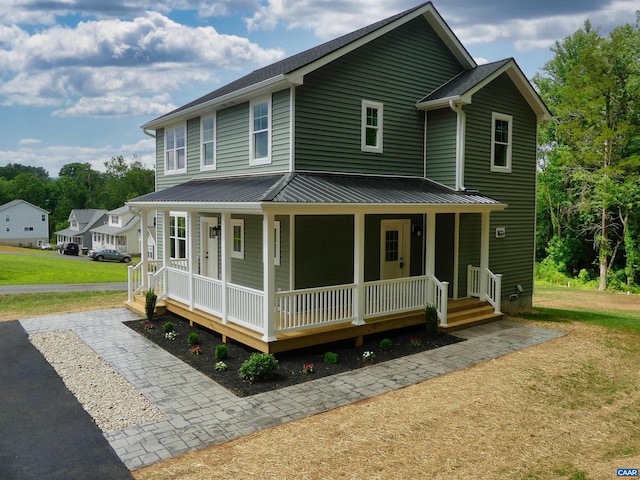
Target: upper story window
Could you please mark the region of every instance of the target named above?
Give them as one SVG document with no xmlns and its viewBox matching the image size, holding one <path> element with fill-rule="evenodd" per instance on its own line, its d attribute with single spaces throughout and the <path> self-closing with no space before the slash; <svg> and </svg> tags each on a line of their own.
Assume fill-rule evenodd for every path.
<svg viewBox="0 0 640 480">
<path fill-rule="evenodd" d="M 175 259 L 182 259 L 187 258 L 186 246 L 187 244 L 186 231 L 186 215 L 182 213 L 171 213 L 170 216 L 169 237 L 170 241 L 170 258 Z"/>
<path fill-rule="evenodd" d="M 74 228 L 77 228 L 78 225 L 76 219 L 72 219 L 70 223 L 70 226 Z"/>
<path fill-rule="evenodd" d="M 44 221 L 42 222 L 46 221 L 46 214 L 42 214 L 41 219 L 41 221 Z"/>
<path fill-rule="evenodd" d="M 168 129 L 165 130 L 165 173 L 181 173 L 186 172 L 186 125 L 182 125 L 177 127 Z"/>
<path fill-rule="evenodd" d="M 231 257 L 234 258 L 244 259 L 244 219 L 231 219 L 232 235 L 233 235 Z"/>
<path fill-rule="evenodd" d="M 5 221 L 8 222 L 10 221 L 10 215 L 6 215 L 5 217 Z"/>
<path fill-rule="evenodd" d="M 366 152 L 383 153 L 383 103 L 362 100 L 361 123 L 361 150 Z"/>
<path fill-rule="evenodd" d="M 250 103 L 250 164 L 255 165 L 266 164 L 271 163 L 271 117 L 270 113 L 271 109 L 271 102 L 270 97 L 265 97 Z"/>
<path fill-rule="evenodd" d="M 110 223 L 113 225 L 118 225 L 119 223 L 119 217 L 116 215 L 111 215 L 110 218 Z"/>
<path fill-rule="evenodd" d="M 216 147 L 216 134 L 215 130 L 216 118 L 214 114 L 213 116 L 205 117 L 201 120 L 201 166 L 201 170 L 216 169 L 216 157 L 215 153 Z"/>
<path fill-rule="evenodd" d="M 491 171 L 511 173 L 512 139 L 512 116 L 493 112 L 492 116 L 491 159 Z"/>
</svg>

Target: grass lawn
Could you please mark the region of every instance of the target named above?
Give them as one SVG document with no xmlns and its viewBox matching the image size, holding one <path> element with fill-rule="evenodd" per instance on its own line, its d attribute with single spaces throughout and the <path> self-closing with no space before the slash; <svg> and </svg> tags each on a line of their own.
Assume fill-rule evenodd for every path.
<svg viewBox="0 0 640 480">
<path fill-rule="evenodd" d="M 66 257 L 55 252 L 21 248 L 0 247 L 0 260 L 2 267 L 0 271 L 0 285 L 66 284 L 83 283 L 127 282 L 127 264 L 112 262 L 94 262 L 85 257 L 81 259 Z"/>
</svg>

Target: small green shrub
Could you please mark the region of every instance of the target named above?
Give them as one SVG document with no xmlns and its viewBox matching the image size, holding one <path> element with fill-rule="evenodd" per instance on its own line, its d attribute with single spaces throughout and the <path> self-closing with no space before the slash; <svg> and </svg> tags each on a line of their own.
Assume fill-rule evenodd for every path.
<svg viewBox="0 0 640 480">
<path fill-rule="evenodd" d="M 163 329 L 165 333 L 173 332 L 175 330 L 175 326 L 173 322 L 168 321 L 163 325 Z"/>
<path fill-rule="evenodd" d="M 223 360 L 227 358 L 228 354 L 228 346 L 224 344 L 220 344 L 216 346 L 215 353 L 215 358 L 219 360 Z"/>
<path fill-rule="evenodd" d="M 194 345 L 198 345 L 200 342 L 199 334 L 195 333 L 190 333 L 187 340 L 188 344 L 194 346 Z"/>
<path fill-rule="evenodd" d="M 428 335 L 433 335 L 437 334 L 438 330 L 438 318 L 437 309 L 435 305 L 430 304 L 425 307 L 425 314 L 426 330 Z"/>
<path fill-rule="evenodd" d="M 243 362 L 238 371 L 240 378 L 250 382 L 267 380 L 272 378 L 278 368 L 278 362 L 272 354 L 262 353 L 253 353 L 249 358 Z"/>
<path fill-rule="evenodd" d="M 330 364 L 334 364 L 338 363 L 339 355 L 333 352 L 326 352 L 324 356 L 324 362 Z"/>
<path fill-rule="evenodd" d="M 382 340 L 381 340 L 379 345 L 382 350 L 384 351 L 388 351 L 392 349 L 393 343 L 390 339 L 386 338 Z"/>
<path fill-rule="evenodd" d="M 155 313 L 155 308 L 157 300 L 157 296 L 151 287 L 146 293 L 145 302 L 145 312 L 147 320 L 150 321 L 152 320 Z"/>
</svg>

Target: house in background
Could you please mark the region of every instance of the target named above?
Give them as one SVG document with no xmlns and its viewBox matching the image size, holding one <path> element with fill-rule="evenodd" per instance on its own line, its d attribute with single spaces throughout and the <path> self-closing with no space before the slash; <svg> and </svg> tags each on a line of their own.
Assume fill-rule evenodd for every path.
<svg viewBox="0 0 640 480">
<path fill-rule="evenodd" d="M 141 254 L 140 218 L 132 213 L 126 205 L 117 209 L 107 212 L 108 220 L 106 224 L 90 229 L 92 237 L 91 249 L 105 249 L 113 249 L 132 254 Z"/>
<path fill-rule="evenodd" d="M 430 2 L 257 70 L 142 126 L 156 141 L 156 191 L 127 202 L 140 211 L 144 231 L 149 212 L 157 212 L 157 262 L 145 259 L 130 270 L 129 308 L 139 308 L 143 291 L 153 288 L 167 309 L 259 350 L 274 352 L 345 339 L 424 322 L 424 305 L 435 305 L 442 330 L 500 317 L 503 308 L 530 307 L 533 290 L 537 124 L 550 118 L 549 111 L 512 58 L 478 66 Z"/>
<path fill-rule="evenodd" d="M 70 212 L 68 220 L 69 222 L 69 227 L 60 231 L 55 232 L 57 239 L 57 244 L 61 245 L 68 242 L 73 242 L 78 244 L 85 251 L 91 248 L 92 236 L 91 229 L 106 225 L 108 220 L 106 210 L 98 209 L 74 209 Z"/>
<path fill-rule="evenodd" d="M 49 219 L 47 211 L 24 200 L 17 199 L 0 206 L 0 245 L 4 245 L 22 247 L 37 248 L 44 244 L 49 243 Z"/>
</svg>

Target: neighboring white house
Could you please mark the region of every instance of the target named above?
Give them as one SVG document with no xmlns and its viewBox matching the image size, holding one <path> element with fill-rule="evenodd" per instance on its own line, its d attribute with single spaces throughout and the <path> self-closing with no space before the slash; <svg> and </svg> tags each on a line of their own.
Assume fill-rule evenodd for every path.
<svg viewBox="0 0 640 480">
<path fill-rule="evenodd" d="M 0 244 L 21 247 L 35 248 L 49 242 L 49 220 L 47 211 L 24 200 L 17 199 L 0 206 Z"/>
<path fill-rule="evenodd" d="M 140 218 L 129 210 L 131 209 L 126 206 L 107 212 L 108 219 L 106 224 L 91 229 L 92 239 L 92 249 L 114 249 L 132 254 L 141 254 L 141 249 Z"/>
<path fill-rule="evenodd" d="M 78 244 L 86 249 L 91 248 L 91 229 L 107 224 L 107 211 L 99 209 L 75 209 L 71 211 L 68 219 L 70 226 L 66 229 L 56 232 L 57 240 L 58 245 L 68 242 L 73 242 Z"/>
</svg>

